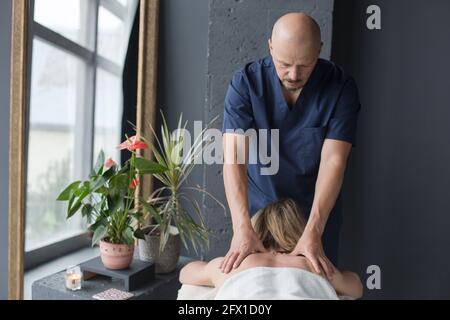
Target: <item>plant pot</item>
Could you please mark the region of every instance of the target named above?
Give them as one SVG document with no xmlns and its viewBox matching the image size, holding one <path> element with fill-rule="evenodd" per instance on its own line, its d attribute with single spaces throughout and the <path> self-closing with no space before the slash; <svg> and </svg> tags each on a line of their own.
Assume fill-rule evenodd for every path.
<svg viewBox="0 0 450 320">
<path fill-rule="evenodd" d="M 107 269 L 118 270 L 124 269 L 128 268 L 132 261 L 133 257 L 134 249 L 134 245 L 120 244 L 114 244 L 101 240 L 100 243 L 100 249 L 101 259 L 103 264 Z"/>
<path fill-rule="evenodd" d="M 171 226 L 168 240 L 164 249 L 161 254 L 159 254 L 160 238 L 160 234 L 145 234 L 145 240 L 139 239 L 139 255 L 141 260 L 155 262 L 155 273 L 169 273 L 176 269 L 176 268 L 180 254 L 181 245 L 181 241 L 179 233 L 176 227 Z M 150 227 L 153 229 L 154 225 Z"/>
</svg>

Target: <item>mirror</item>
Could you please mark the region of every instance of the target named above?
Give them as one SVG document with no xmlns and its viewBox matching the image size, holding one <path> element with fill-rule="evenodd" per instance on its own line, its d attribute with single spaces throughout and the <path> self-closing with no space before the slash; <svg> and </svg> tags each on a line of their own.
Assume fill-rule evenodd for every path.
<svg viewBox="0 0 450 320">
<path fill-rule="evenodd" d="M 14 0 L 13 4 L 11 94 L 11 142 L 10 146 L 9 217 L 9 264 L 8 293 L 9 299 L 24 299 L 24 269 L 40 263 L 47 254 L 60 255 L 63 247 L 69 250 L 87 243 L 81 219 L 67 222 L 55 200 L 58 193 L 67 182 L 87 175 L 100 148 L 117 160 L 120 156 L 115 148 L 123 135 L 122 123 L 135 122 L 138 133 L 151 141 L 151 135 L 145 131 L 148 122 L 153 124 L 156 99 L 156 84 L 159 0 L 68 0 L 63 2 L 58 0 Z M 148 177 L 140 186 L 142 195 L 149 194 L 152 182 Z M 122 117 L 122 111 L 127 117 Z"/>
</svg>

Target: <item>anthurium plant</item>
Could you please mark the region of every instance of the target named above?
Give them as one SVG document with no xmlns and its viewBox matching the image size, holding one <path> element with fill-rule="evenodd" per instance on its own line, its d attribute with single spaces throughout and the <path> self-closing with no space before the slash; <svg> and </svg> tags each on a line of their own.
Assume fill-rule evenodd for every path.
<svg viewBox="0 0 450 320">
<path fill-rule="evenodd" d="M 93 232 L 92 245 L 101 240 L 114 244 L 134 244 L 134 220 L 142 221 L 142 214 L 134 208 L 135 194 L 142 175 L 147 174 L 161 174 L 168 169 L 163 165 L 137 156 L 137 150 L 147 149 L 148 145 L 136 136 L 127 139 L 116 148 L 120 150 L 128 149 L 131 153 L 131 157 L 122 167 L 110 158 L 106 159 L 103 150 L 99 154 L 95 165 L 86 181 L 75 181 L 71 183 L 62 191 L 56 200 L 68 202 L 67 213 L 67 220 L 79 212 L 88 221 L 89 230 Z"/>
</svg>

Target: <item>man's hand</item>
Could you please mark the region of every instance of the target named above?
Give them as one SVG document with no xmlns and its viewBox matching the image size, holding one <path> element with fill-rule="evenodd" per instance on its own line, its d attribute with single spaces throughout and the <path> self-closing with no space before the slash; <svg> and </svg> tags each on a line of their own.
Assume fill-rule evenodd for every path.
<svg viewBox="0 0 450 320">
<path fill-rule="evenodd" d="M 264 247 L 261 241 L 257 236 L 252 227 L 246 227 L 235 230 L 232 240 L 230 248 L 227 254 L 220 264 L 220 269 L 225 273 L 229 273 L 233 269 L 237 268 L 245 258 L 250 254 L 257 252 L 265 252 L 267 251 Z"/>
<path fill-rule="evenodd" d="M 300 238 L 295 248 L 290 254 L 295 255 L 303 254 L 307 259 L 311 261 L 315 271 L 318 274 L 324 274 L 323 270 L 330 281 L 335 272 L 335 268 L 326 256 L 324 252 L 323 247 L 320 236 L 313 233 L 305 231 Z"/>
</svg>

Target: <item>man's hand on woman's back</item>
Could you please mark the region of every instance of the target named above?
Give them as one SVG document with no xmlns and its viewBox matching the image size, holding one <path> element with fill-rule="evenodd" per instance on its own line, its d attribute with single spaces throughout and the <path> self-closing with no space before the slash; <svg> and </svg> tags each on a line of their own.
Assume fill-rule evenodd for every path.
<svg viewBox="0 0 450 320">
<path fill-rule="evenodd" d="M 264 247 L 261 241 L 256 234 L 251 226 L 245 227 L 237 228 L 234 232 L 230 248 L 228 252 L 220 265 L 220 269 L 225 273 L 228 273 L 239 266 L 244 259 L 249 255 L 253 253 L 260 252 L 265 252 L 267 251 Z"/>
<path fill-rule="evenodd" d="M 315 273 L 320 274 L 326 276 L 330 280 L 331 280 L 336 270 L 334 266 L 331 262 L 326 256 L 324 252 L 323 246 L 321 241 L 321 237 L 310 232 L 305 231 L 300 238 L 295 248 L 290 254 L 295 256 L 301 254 L 303 255 L 312 263 Z"/>
</svg>

